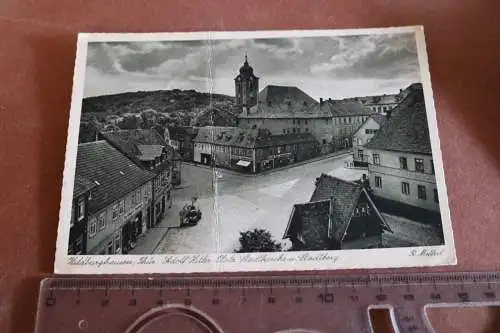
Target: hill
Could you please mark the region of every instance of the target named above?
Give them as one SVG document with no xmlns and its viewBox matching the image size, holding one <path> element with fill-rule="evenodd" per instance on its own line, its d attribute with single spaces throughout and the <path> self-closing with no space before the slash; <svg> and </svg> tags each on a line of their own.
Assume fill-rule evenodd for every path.
<svg viewBox="0 0 500 333">
<path fill-rule="evenodd" d="M 120 94 L 91 97 L 83 99 L 80 129 L 80 142 L 86 142 L 94 140 L 96 132 L 111 127 L 116 127 L 124 129 L 143 128 L 149 128 L 153 126 L 159 126 L 159 130 L 166 127 L 185 126 L 193 125 L 198 126 L 212 125 L 217 126 L 232 126 L 236 124 L 237 115 L 233 108 L 234 97 L 223 95 L 198 92 L 194 90 L 183 90 L 175 89 L 171 90 L 130 92 Z"/>
</svg>

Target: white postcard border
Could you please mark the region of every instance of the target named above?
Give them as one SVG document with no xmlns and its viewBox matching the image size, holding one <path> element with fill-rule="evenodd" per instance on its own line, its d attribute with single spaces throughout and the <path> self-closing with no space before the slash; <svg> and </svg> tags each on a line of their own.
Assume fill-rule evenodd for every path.
<svg viewBox="0 0 500 333">
<path fill-rule="evenodd" d="M 58 233 L 55 257 L 54 272 L 60 274 L 124 274 L 218 272 L 291 271 L 420 267 L 455 265 L 457 261 L 439 138 L 423 27 L 418 26 L 381 28 L 333 30 L 253 31 L 217 32 L 153 33 L 79 33 L 77 41 L 77 51 L 73 81 L 72 99 L 70 112 L 58 229 Z M 96 42 L 190 40 L 241 39 L 256 38 L 278 38 L 389 34 L 400 34 L 402 33 L 415 33 L 416 37 L 421 78 L 425 99 L 440 206 L 445 245 L 403 248 L 390 248 L 359 250 L 315 251 L 302 252 L 203 254 L 169 255 L 67 255 L 71 213 L 80 120 L 84 86 L 88 42 Z"/>
</svg>

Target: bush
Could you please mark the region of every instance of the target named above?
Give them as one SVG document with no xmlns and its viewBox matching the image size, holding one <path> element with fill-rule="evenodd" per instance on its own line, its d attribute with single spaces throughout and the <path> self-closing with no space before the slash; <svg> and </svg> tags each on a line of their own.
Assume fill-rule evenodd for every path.
<svg viewBox="0 0 500 333">
<path fill-rule="evenodd" d="M 259 252 L 277 252 L 281 251 L 281 245 L 273 240 L 271 234 L 267 231 L 263 229 L 254 229 L 244 232 L 240 232 L 239 242 L 240 244 L 240 248 L 234 252 L 238 253 Z"/>
</svg>

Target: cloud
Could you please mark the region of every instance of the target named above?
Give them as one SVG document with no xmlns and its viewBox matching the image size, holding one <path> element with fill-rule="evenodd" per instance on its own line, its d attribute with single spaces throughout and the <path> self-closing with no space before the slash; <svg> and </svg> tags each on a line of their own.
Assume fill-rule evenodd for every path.
<svg viewBox="0 0 500 333">
<path fill-rule="evenodd" d="M 385 35 L 345 37 L 341 37 L 338 44 L 339 48 L 338 52 L 330 57 L 328 61 L 311 66 L 311 73 L 317 75 L 332 75 L 343 78 L 359 78 L 363 77 L 384 78 L 416 76 L 419 70 L 418 59 L 415 39 L 413 34 L 398 35 Z"/>
<path fill-rule="evenodd" d="M 256 75 L 261 77 L 261 86 L 271 78 L 278 78 L 282 85 L 287 81 L 289 85 L 312 85 L 314 81 L 331 82 L 337 90 L 342 86 L 339 82 L 346 81 L 345 85 L 354 86 L 356 82 L 364 82 L 362 86 L 368 88 L 370 79 L 378 83 L 370 89 L 378 91 L 384 86 L 390 89 L 403 82 L 419 81 L 419 69 L 415 38 L 413 34 L 346 36 L 323 37 L 279 38 L 172 41 L 90 43 L 88 50 L 88 80 L 92 82 L 93 88 L 85 91 L 98 91 L 99 81 L 89 77 L 93 75 L 101 80 L 102 95 L 116 88 L 109 87 L 109 80 L 112 75 L 128 81 L 127 85 L 112 81 L 123 89 L 130 89 L 131 84 L 135 84 L 139 87 L 162 89 L 176 88 L 183 89 L 206 89 L 217 80 L 218 93 L 234 94 L 233 80 L 244 60 L 245 52 Z M 351 94 L 346 89 L 344 94 Z"/>
</svg>

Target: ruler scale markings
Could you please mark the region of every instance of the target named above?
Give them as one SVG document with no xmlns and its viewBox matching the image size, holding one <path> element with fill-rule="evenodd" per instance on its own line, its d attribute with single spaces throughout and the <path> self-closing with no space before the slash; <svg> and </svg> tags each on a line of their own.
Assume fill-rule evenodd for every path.
<svg viewBox="0 0 500 333">
<path fill-rule="evenodd" d="M 202 304 L 209 304 L 211 307 L 200 309 L 206 312 L 222 326 L 230 325 L 221 314 L 231 310 L 231 298 L 238 297 L 240 316 L 249 315 L 264 306 L 270 311 L 282 311 L 292 314 L 294 305 L 298 310 L 313 308 L 320 313 L 330 311 L 360 312 L 374 304 L 393 305 L 397 325 L 402 333 L 414 333 L 433 332 L 425 327 L 424 306 L 457 303 L 469 306 L 476 304 L 496 304 L 496 290 L 499 286 L 500 273 L 434 273 L 430 274 L 404 275 L 399 274 L 387 275 L 324 277 L 309 277 L 233 278 L 225 279 L 205 277 L 197 278 L 155 278 L 151 279 L 137 278 L 47 278 L 41 287 L 37 333 L 55 333 L 73 331 L 81 318 L 72 318 L 68 313 L 82 313 L 90 326 L 95 325 L 101 304 L 119 313 L 122 306 L 131 306 L 137 309 L 134 313 L 147 310 L 148 303 L 151 308 L 165 304 L 164 299 L 172 299 L 174 305 L 178 303 L 193 309 Z M 113 328 L 119 322 L 111 320 L 102 325 L 114 325 L 103 329 L 113 333 L 124 332 Z M 135 318 L 125 318 L 125 311 L 120 319 L 129 322 Z M 189 293 L 189 299 L 183 299 L 180 293 Z M 53 320 L 58 312 L 63 315 L 61 319 Z M 61 328 L 54 326 L 59 320 L 64 324 Z M 246 288 L 252 289 L 251 298 L 246 293 Z M 281 302 L 285 296 L 291 297 L 291 301 Z M 241 293 L 230 293 L 230 290 L 240 290 Z M 232 333 L 237 331 L 226 329 L 225 333 Z M 312 321 L 309 325 L 322 325 Z M 127 294 L 135 297 L 134 303 Z M 92 306 L 97 301 L 98 309 Z M 339 327 L 348 327 L 340 322 Z M 343 302 L 333 302 L 337 300 L 347 300 Z M 202 302 L 208 296 L 207 303 Z M 330 316 L 332 321 L 337 316 Z M 213 292 L 206 294 L 204 290 Z M 293 320 L 285 317 L 284 320 Z M 77 304 L 81 298 L 81 304 Z"/>
</svg>

